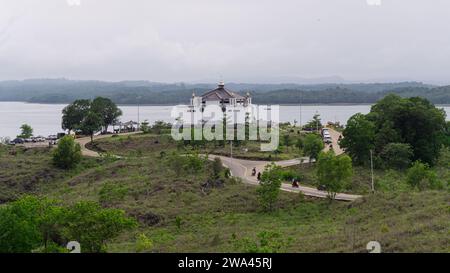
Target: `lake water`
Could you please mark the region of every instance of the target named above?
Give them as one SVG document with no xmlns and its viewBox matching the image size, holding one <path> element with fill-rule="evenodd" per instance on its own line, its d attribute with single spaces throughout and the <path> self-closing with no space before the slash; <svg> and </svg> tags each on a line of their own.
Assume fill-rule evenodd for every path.
<svg viewBox="0 0 450 273">
<path fill-rule="evenodd" d="M 67 105 L 63 104 L 32 104 L 21 102 L 0 102 L 0 137 L 8 137 L 12 138 L 20 133 L 20 125 L 25 123 L 31 125 L 34 130 L 34 135 L 40 135 L 47 136 L 62 131 L 61 126 L 61 111 Z M 303 124 L 312 119 L 315 113 L 320 113 L 323 122 L 332 121 L 338 121 L 344 124 L 353 115 L 359 112 L 365 114 L 370 111 L 370 105 L 302 105 L 301 108 L 298 104 L 297 106 L 280 106 L 280 121 L 285 122 L 292 122 L 295 120 Z M 140 106 L 140 121 L 148 120 L 152 124 L 159 119 L 168 122 L 174 122 L 170 115 L 172 106 Z M 127 121 L 132 120 L 137 121 L 138 117 L 138 110 L 137 106 L 119 106 L 123 112 L 122 121 Z M 450 119 L 450 106 L 437 106 L 445 109 L 447 113 L 447 119 Z"/>
</svg>

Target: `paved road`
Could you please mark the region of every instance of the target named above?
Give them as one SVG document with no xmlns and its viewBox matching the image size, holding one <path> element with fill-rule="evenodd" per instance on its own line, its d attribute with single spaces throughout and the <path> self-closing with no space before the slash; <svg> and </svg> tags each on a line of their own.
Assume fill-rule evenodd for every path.
<svg viewBox="0 0 450 273">
<path fill-rule="evenodd" d="M 327 127 L 330 133 L 332 140 L 333 149 L 336 155 L 340 155 L 344 153 L 344 152 L 343 148 L 342 150 L 338 143 L 339 139 L 339 138 L 342 134 L 339 132 L 331 128 Z M 325 149 L 323 150 L 328 151 L 329 149 L 329 145 L 326 145 Z"/>
<path fill-rule="evenodd" d="M 98 152 L 87 149 L 86 145 L 90 142 L 91 142 L 91 138 L 89 137 L 82 137 L 84 138 L 80 138 L 76 139 L 76 142 L 80 144 L 82 153 L 83 156 L 96 157 L 100 157 L 100 155 Z M 101 139 L 111 137 L 113 136 L 110 134 L 108 135 L 98 135 L 94 136 L 94 140 Z M 141 133 L 139 132 L 129 132 L 131 133 L 126 133 L 118 134 L 121 136 L 133 135 L 134 134 Z"/>
<path fill-rule="evenodd" d="M 241 178 L 243 182 L 257 186 L 260 184 L 255 177 L 251 176 L 251 170 L 256 167 L 257 172 L 263 172 L 266 165 L 270 164 L 273 162 L 265 161 L 259 161 L 239 159 L 213 155 L 209 155 L 209 159 L 212 160 L 217 157 L 221 158 L 223 164 L 231 170 L 233 176 Z M 327 198 L 328 194 L 324 191 L 320 191 L 315 188 L 303 186 L 296 188 L 292 187 L 291 184 L 283 183 L 281 189 L 288 192 L 303 192 L 304 195 L 320 198 Z M 80 138 L 75 141 L 80 144 L 83 156 L 98 157 L 101 155 L 94 151 L 87 149 L 86 145 L 91 141 L 90 137 Z M 308 163 L 308 158 L 302 158 L 300 159 L 296 159 L 274 162 L 277 166 L 285 167 L 297 165 L 304 163 Z M 353 201 L 362 196 L 340 193 L 336 194 L 336 200 L 347 201 Z M 100 135 L 94 136 L 94 140 L 111 137 L 113 135 Z M 138 132 L 133 132 L 129 133 L 119 134 L 122 136 L 130 135 L 140 133 Z"/>
<path fill-rule="evenodd" d="M 214 158 L 218 157 L 222 160 L 223 164 L 231 170 L 233 176 L 241 178 L 244 182 L 253 185 L 259 185 L 259 183 L 255 177 L 251 176 L 252 167 L 256 167 L 257 172 L 262 172 L 267 164 L 271 164 L 272 162 L 264 161 L 257 161 L 238 159 L 223 156 L 209 155 L 209 159 L 213 160 Z M 303 186 L 296 188 L 292 187 L 292 185 L 287 183 L 283 183 L 281 187 L 282 191 L 295 192 L 303 192 L 304 195 L 313 197 L 322 198 L 328 198 L 328 193 L 324 191 L 320 191 L 315 188 Z M 308 162 L 307 157 L 302 159 L 297 159 L 282 161 L 274 162 L 277 166 L 285 167 L 297 165 Z M 361 197 L 360 195 L 356 195 L 341 193 L 336 194 L 336 200 L 345 201 L 353 201 Z"/>
</svg>

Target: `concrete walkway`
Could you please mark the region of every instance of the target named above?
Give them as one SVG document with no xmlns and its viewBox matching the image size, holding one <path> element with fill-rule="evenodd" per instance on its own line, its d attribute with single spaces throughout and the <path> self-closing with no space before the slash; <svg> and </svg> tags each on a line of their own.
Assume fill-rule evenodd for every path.
<svg viewBox="0 0 450 273">
<path fill-rule="evenodd" d="M 92 141 L 90 137 L 82 137 L 84 138 L 79 138 L 75 140 L 76 142 L 80 144 L 82 153 L 83 156 L 94 157 L 99 157 L 101 156 L 98 152 L 90 150 L 85 146 Z M 94 136 L 94 140 L 102 139 L 114 136 L 112 134 L 108 134 L 106 135 L 98 135 Z M 142 133 L 139 131 L 135 132 L 133 132 L 127 133 L 117 134 L 120 136 L 134 135 L 135 134 Z"/>
<path fill-rule="evenodd" d="M 332 140 L 333 149 L 336 155 L 340 155 L 344 153 L 344 150 L 339 146 L 338 141 L 339 143 L 339 138 L 342 134 L 339 132 L 331 128 L 327 127 L 325 127 L 329 130 Z M 324 151 L 329 151 L 329 145 L 325 145 L 325 147 Z"/>
</svg>

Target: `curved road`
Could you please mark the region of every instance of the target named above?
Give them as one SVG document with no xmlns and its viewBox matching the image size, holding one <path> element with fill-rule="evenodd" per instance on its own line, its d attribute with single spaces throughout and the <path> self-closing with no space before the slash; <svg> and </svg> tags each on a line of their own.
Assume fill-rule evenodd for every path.
<svg viewBox="0 0 450 273">
<path fill-rule="evenodd" d="M 257 172 L 262 172 L 266 165 L 273 163 L 279 166 L 284 167 L 292 166 L 297 165 L 308 162 L 308 159 L 304 158 L 302 161 L 298 159 L 289 160 L 283 161 L 272 162 L 264 161 L 257 161 L 238 159 L 223 156 L 209 155 L 209 159 L 212 160 L 217 157 L 221 159 L 224 165 L 230 169 L 234 177 L 239 177 L 246 183 L 253 185 L 260 185 L 255 176 L 251 176 L 251 170 L 256 167 Z M 287 183 L 283 183 L 281 187 L 282 191 L 295 192 L 302 192 L 305 196 L 309 196 L 319 198 L 328 198 L 328 193 L 325 191 L 321 191 L 311 187 L 301 186 L 297 188 L 292 187 L 292 185 Z M 363 196 L 342 193 L 338 193 L 335 199 L 342 201 L 353 201 Z"/>
<path fill-rule="evenodd" d="M 287 160 L 274 162 L 264 161 L 258 161 L 238 159 L 223 156 L 209 155 L 209 160 L 214 160 L 214 158 L 219 157 L 224 165 L 231 170 L 233 176 L 241 178 L 243 182 L 249 184 L 257 186 L 260 184 L 255 177 L 251 176 L 251 171 L 254 166 L 258 172 L 262 173 L 266 165 L 273 163 L 281 167 L 285 167 L 297 165 L 308 162 L 307 158 Z M 297 188 L 292 187 L 292 185 L 287 183 L 282 183 L 281 190 L 289 192 L 302 192 L 305 196 L 309 196 L 319 198 L 328 198 L 328 193 L 324 191 L 321 191 L 311 187 L 301 186 Z M 80 144 L 82 153 L 84 156 L 99 157 L 100 154 L 87 148 L 86 145 L 91 141 L 89 136 L 82 138 L 76 139 L 76 142 Z M 342 193 L 338 193 L 335 199 L 342 201 L 353 201 L 361 197 L 360 195 L 355 195 Z M 94 136 L 94 140 L 111 137 L 113 135 L 100 135 Z M 126 135 L 138 134 L 139 132 L 128 133 L 120 134 L 121 136 Z"/>
<path fill-rule="evenodd" d="M 90 150 L 85 146 L 92 141 L 90 137 L 82 137 L 74 140 L 81 145 L 81 151 L 83 156 L 96 157 L 100 157 L 100 155 L 98 152 L 91 150 Z M 94 136 L 94 140 L 101 139 L 105 138 L 112 137 L 111 133 L 106 135 L 98 135 Z M 139 133 L 142 133 L 139 131 L 137 132 L 124 133 L 118 134 L 121 136 L 131 135 Z"/>
</svg>

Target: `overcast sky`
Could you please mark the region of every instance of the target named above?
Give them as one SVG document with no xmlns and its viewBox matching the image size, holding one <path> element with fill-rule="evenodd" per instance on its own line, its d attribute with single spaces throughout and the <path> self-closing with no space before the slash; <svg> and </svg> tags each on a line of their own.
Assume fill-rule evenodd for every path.
<svg viewBox="0 0 450 273">
<path fill-rule="evenodd" d="M 366 0 L 133 0 L 0 0 L 0 80 L 65 77 L 71 79 L 128 80 L 144 80 L 170 82 L 191 81 L 264 82 L 293 82 L 302 79 L 340 77 L 348 81 L 391 81 L 410 80 L 450 84 L 450 0 L 381 0 L 381 5 L 369 5 Z M 78 1 L 81 5 L 68 5 Z"/>
</svg>

